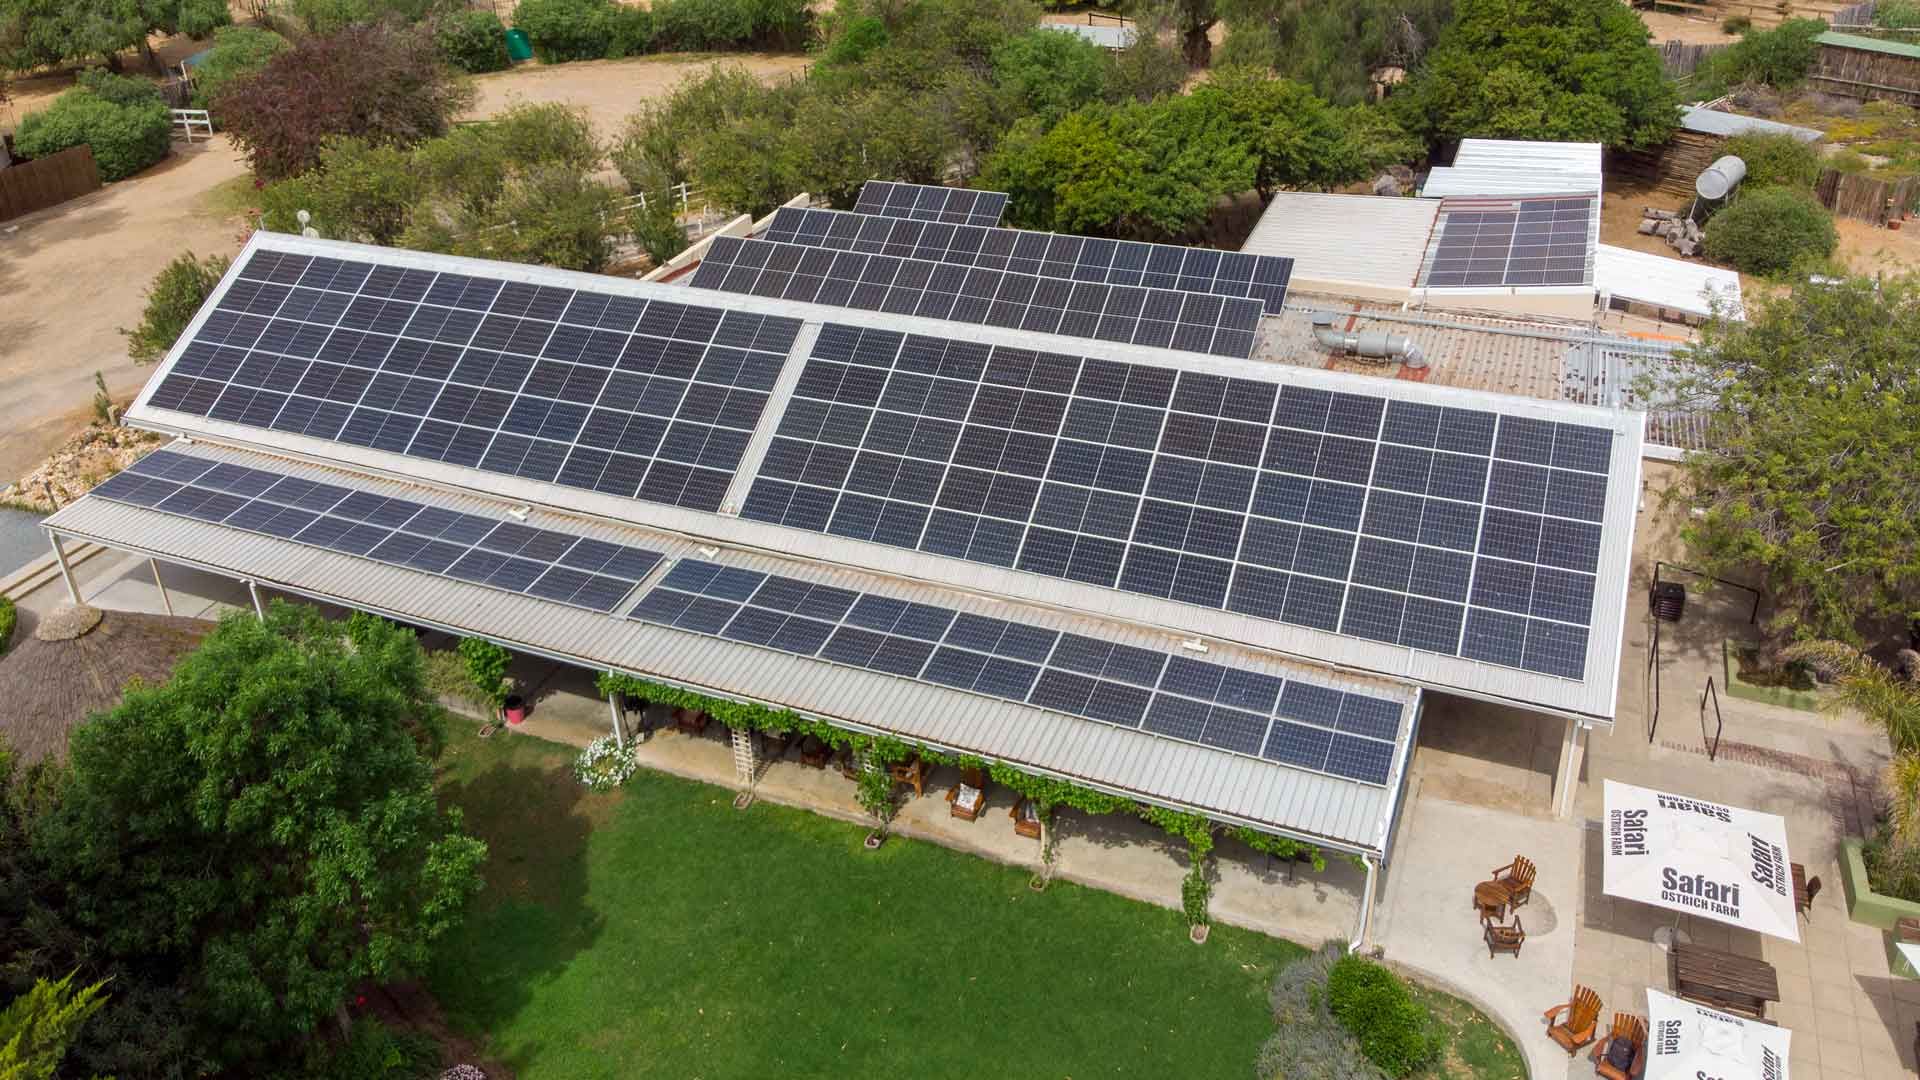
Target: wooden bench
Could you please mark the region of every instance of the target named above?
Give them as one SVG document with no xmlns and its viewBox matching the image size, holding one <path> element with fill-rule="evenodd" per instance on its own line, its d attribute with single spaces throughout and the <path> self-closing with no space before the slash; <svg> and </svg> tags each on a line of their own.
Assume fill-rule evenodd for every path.
<svg viewBox="0 0 1920 1080">
<path fill-rule="evenodd" d="M 1777 975 L 1773 966 L 1763 961 L 1696 944 L 1675 942 L 1668 951 L 1668 969 L 1671 988 L 1677 996 L 1729 1012 L 1757 1019 L 1764 1018 L 1767 1003 L 1780 999 Z"/>
</svg>

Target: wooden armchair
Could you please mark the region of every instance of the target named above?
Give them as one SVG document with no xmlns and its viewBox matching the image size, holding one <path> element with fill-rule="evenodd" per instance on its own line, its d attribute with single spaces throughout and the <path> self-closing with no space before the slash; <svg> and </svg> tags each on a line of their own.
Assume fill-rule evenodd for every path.
<svg viewBox="0 0 1920 1080">
<path fill-rule="evenodd" d="M 1615 1011 L 1608 1035 L 1596 1042 L 1590 1054 L 1597 1075 L 1608 1080 L 1639 1080 L 1645 1070 L 1647 1051 L 1647 1024 L 1640 1017 Z M 1622 1043 L 1631 1047 L 1629 1067 L 1623 1071 L 1608 1060 L 1611 1046 Z"/>
<path fill-rule="evenodd" d="M 1596 991 L 1577 985 L 1569 1002 L 1546 1010 L 1542 1017 L 1548 1022 L 1547 1034 L 1572 1057 L 1582 1048 L 1593 1042 L 1602 1003 Z"/>
<path fill-rule="evenodd" d="M 1536 873 L 1536 866 L 1524 856 L 1517 856 L 1509 865 L 1492 870 L 1492 879 L 1506 888 L 1509 893 L 1509 903 L 1515 907 L 1522 906 L 1528 901 Z"/>
<path fill-rule="evenodd" d="M 1484 923 L 1483 938 L 1489 949 L 1490 959 L 1502 952 L 1511 952 L 1517 959 L 1526 937 L 1520 918 L 1516 914 L 1511 927 L 1503 926 L 1490 922 Z"/>
<path fill-rule="evenodd" d="M 680 732 L 693 736 L 703 735 L 709 723 L 709 715 L 702 711 L 683 707 L 675 711 L 675 726 Z"/>
<path fill-rule="evenodd" d="M 790 744 L 790 736 L 786 733 L 778 733 L 764 730 L 760 735 L 762 754 L 770 762 L 776 762 L 781 760 L 785 755 Z"/>
<path fill-rule="evenodd" d="M 1036 809 L 1030 800 L 1022 796 L 1009 811 L 1017 835 L 1037 840 L 1042 838 L 1042 824 Z"/>
<path fill-rule="evenodd" d="M 807 735 L 800 744 L 800 759 L 803 766 L 818 769 L 824 769 L 831 754 L 831 747 L 824 741 L 813 735 Z"/>
<path fill-rule="evenodd" d="M 929 770 L 927 763 L 920 755 L 915 754 L 908 759 L 888 766 L 890 779 L 897 784 L 903 783 L 912 786 L 916 798 L 924 795 L 924 789 Z"/>
<path fill-rule="evenodd" d="M 963 768 L 959 782 L 952 786 L 947 793 L 951 816 L 970 821 L 976 820 L 984 807 L 987 787 L 983 769 Z"/>
</svg>

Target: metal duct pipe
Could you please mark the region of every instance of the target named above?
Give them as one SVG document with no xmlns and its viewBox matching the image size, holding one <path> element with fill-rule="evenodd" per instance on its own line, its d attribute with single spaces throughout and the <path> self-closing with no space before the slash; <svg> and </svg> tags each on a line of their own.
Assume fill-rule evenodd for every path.
<svg viewBox="0 0 1920 1080">
<path fill-rule="evenodd" d="M 1380 331 L 1348 332 L 1335 329 L 1335 315 L 1327 312 L 1317 312 L 1312 315 L 1313 332 L 1317 341 L 1330 351 L 1347 353 L 1364 357 L 1382 359 L 1394 358 L 1414 369 L 1426 368 L 1427 362 L 1419 347 L 1410 337 Z"/>
</svg>

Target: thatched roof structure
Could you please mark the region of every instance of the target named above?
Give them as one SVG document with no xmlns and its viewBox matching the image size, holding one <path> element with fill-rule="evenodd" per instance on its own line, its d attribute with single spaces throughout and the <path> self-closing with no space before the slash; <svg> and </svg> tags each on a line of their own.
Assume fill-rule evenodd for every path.
<svg viewBox="0 0 1920 1080">
<path fill-rule="evenodd" d="M 22 765 L 65 754 L 70 730 L 93 714 L 110 709 L 120 701 L 124 687 L 134 676 L 152 684 L 166 681 L 180 658 L 194 650 L 213 625 L 201 620 L 106 610 L 88 630 L 65 640 L 47 640 L 36 633 L 16 632 L 11 650 L 0 661 L 0 734 Z M 88 621 L 57 612 L 41 622 L 74 627 Z"/>
</svg>

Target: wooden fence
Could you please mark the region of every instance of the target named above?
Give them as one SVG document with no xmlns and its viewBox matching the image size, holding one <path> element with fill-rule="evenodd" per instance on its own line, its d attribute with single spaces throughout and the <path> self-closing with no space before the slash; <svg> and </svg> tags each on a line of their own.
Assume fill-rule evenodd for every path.
<svg viewBox="0 0 1920 1080">
<path fill-rule="evenodd" d="M 1675 41 L 1662 42 L 1658 47 L 1667 74 L 1670 78 L 1681 79 L 1691 75 L 1707 57 L 1728 47 L 1725 43 L 1707 44 L 1691 44 Z"/>
<path fill-rule="evenodd" d="M 1624 178 L 1655 188 L 1666 194 L 1685 199 L 1693 197 L 1695 179 L 1724 152 L 1724 139 L 1718 136 L 1678 129 L 1663 145 L 1640 151 L 1608 151 L 1605 170 L 1609 176 Z"/>
<path fill-rule="evenodd" d="M 1813 87 L 1824 92 L 1864 100 L 1889 100 L 1910 105 L 1920 104 L 1920 58 L 1911 57 L 1829 44 L 1822 44 L 1807 78 Z"/>
<path fill-rule="evenodd" d="M 41 158 L 13 165 L 0 170 L 0 222 L 54 205 L 100 188 L 102 182 L 90 147 L 81 145 Z"/>
<path fill-rule="evenodd" d="M 1826 168 L 1815 185 L 1815 193 L 1820 202 L 1835 214 L 1884 225 L 1890 216 L 1912 208 L 1920 197 L 1920 177 L 1909 177 L 1894 181 L 1877 180 L 1861 174 L 1845 173 Z"/>
</svg>

